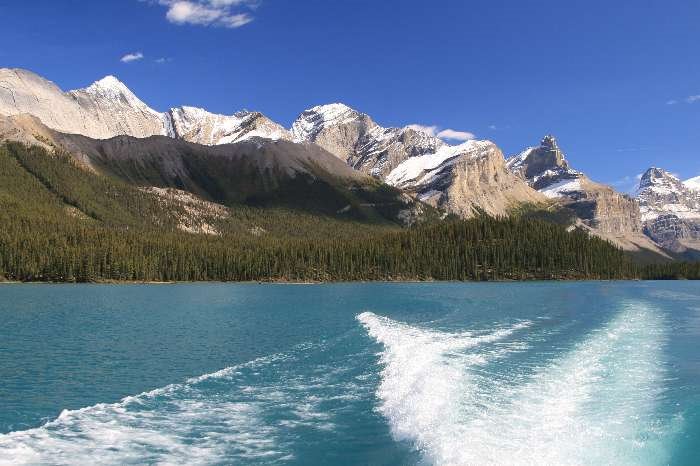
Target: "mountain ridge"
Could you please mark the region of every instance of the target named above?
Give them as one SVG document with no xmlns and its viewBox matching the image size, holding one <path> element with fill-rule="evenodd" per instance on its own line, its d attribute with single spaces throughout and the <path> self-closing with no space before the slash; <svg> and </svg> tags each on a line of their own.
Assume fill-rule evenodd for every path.
<svg viewBox="0 0 700 466">
<path fill-rule="evenodd" d="M 507 160 L 494 142 L 474 139 L 457 145 L 451 145 L 428 132 L 412 127 L 383 127 L 366 114 L 341 103 L 318 105 L 302 111 L 288 129 L 257 112 L 239 111 L 229 115 L 211 113 L 202 108 L 184 105 L 159 112 L 150 107 L 117 78 L 109 75 L 84 88 L 64 92 L 52 82 L 29 71 L 3 68 L 0 72 L 0 126 L 0 136 L 40 145 L 54 137 L 76 152 L 76 159 L 95 170 L 96 153 L 122 145 L 158 153 L 162 150 L 201 153 L 234 154 L 244 146 L 233 149 L 228 145 L 245 142 L 261 154 L 275 146 L 288 153 L 277 157 L 278 162 L 286 157 L 298 158 L 300 153 L 318 153 L 317 148 L 341 162 L 348 170 L 335 163 L 330 170 L 338 174 L 356 172 L 385 183 L 436 209 L 465 218 L 484 212 L 493 216 L 508 216 L 522 205 L 534 205 L 547 210 L 557 206 L 572 212 L 578 220 L 575 227 L 584 228 L 620 245 L 655 249 L 650 239 L 669 245 L 668 235 L 657 235 L 645 221 L 638 200 L 589 179 L 584 173 L 572 168 L 554 137 L 548 134 L 538 146 L 532 146 Z M 164 138 L 213 148 L 196 150 L 162 140 L 135 143 L 124 137 L 141 139 Z M 144 152 L 141 162 L 132 158 L 130 164 L 151 163 L 166 173 L 174 168 Z M 688 190 L 700 188 L 698 179 L 690 179 Z M 70 134 L 90 137 L 94 142 L 81 142 Z M 183 188 L 171 180 L 163 189 Z M 180 170 L 184 159 L 179 155 L 175 159 Z M 255 169 L 259 173 L 269 168 L 260 166 Z M 61 135 L 48 134 L 48 128 Z M 251 151 L 245 157 L 254 160 Z M 235 176 L 239 185 L 244 180 Z M 324 165 L 329 162 L 323 154 Z"/>
</svg>

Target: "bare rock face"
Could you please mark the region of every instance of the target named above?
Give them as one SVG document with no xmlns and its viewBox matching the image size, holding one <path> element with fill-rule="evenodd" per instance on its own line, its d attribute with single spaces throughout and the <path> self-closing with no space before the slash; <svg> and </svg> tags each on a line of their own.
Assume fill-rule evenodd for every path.
<svg viewBox="0 0 700 466">
<path fill-rule="evenodd" d="M 614 235 L 636 235 L 642 233 L 641 216 L 637 202 L 629 196 L 617 192 L 607 186 L 590 181 L 586 178 L 581 178 L 581 190 L 572 192 L 562 198 L 563 204 L 572 209 L 585 224 L 603 233 Z"/>
<path fill-rule="evenodd" d="M 689 249 L 700 250 L 700 192 L 694 189 L 693 179 L 684 183 L 668 172 L 660 168 L 652 167 L 645 172 L 641 179 L 637 192 L 637 198 L 641 208 L 644 231 L 649 237 L 673 252 L 682 253 Z"/>
<path fill-rule="evenodd" d="M 458 146 L 445 146 L 435 153 L 409 158 L 392 171 L 386 178 L 387 183 L 413 194 L 424 202 L 465 218 L 471 217 L 480 211 L 496 216 L 507 216 L 511 209 L 522 203 L 541 203 L 545 199 L 519 178 L 507 170 L 502 152 L 492 142 L 472 140 Z"/>
<path fill-rule="evenodd" d="M 384 128 L 373 121 L 368 115 L 359 112 L 343 104 L 336 103 L 327 105 L 317 106 L 303 112 L 292 125 L 292 134 L 295 141 L 316 143 L 354 168 L 375 177 L 384 178 L 397 166 L 407 158 L 435 152 L 446 143 L 425 133 L 408 128 Z"/>
<path fill-rule="evenodd" d="M 633 198 L 615 191 L 611 188 L 594 182 L 587 178 L 585 174 L 571 168 L 564 154 L 558 145 L 554 136 L 548 135 L 543 138 L 539 147 L 530 147 L 514 157 L 509 158 L 506 164 L 510 171 L 523 179 L 532 187 L 547 197 L 574 211 L 582 223 L 598 232 L 613 236 L 638 235 L 642 232 L 639 207 Z"/>
<path fill-rule="evenodd" d="M 644 233 L 667 250 L 677 253 L 684 253 L 690 250 L 700 251 L 700 222 L 687 219 L 682 219 L 673 214 L 664 214 L 644 223 Z"/>
</svg>

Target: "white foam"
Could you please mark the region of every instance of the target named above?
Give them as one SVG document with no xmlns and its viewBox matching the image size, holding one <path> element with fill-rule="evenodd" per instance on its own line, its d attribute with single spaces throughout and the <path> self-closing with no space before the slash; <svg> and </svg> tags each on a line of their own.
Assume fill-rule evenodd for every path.
<svg viewBox="0 0 700 466">
<path fill-rule="evenodd" d="M 655 401 L 659 395 L 663 373 L 659 354 L 663 338 L 663 324 L 653 310 L 641 305 L 630 305 L 625 308 L 618 318 L 554 362 L 544 365 L 523 381 L 523 375 L 489 373 L 483 365 L 509 353 L 499 352 L 504 339 L 525 343 L 516 331 L 528 325 L 521 323 L 480 336 L 463 333 L 447 333 L 414 327 L 368 313 L 357 316 L 370 335 L 385 346 L 381 356 L 382 378 L 377 394 L 380 401 L 380 411 L 388 419 L 395 439 L 411 442 L 430 463 L 441 465 L 528 464 L 663 464 L 667 459 L 662 448 L 646 448 L 658 438 L 658 425 L 653 418 Z"/>
<path fill-rule="evenodd" d="M 65 410 L 54 420 L 38 428 L 0 435 L 0 465 L 49 464 L 91 465 L 110 464 L 216 464 L 240 461 L 257 462 L 284 462 L 293 458 L 293 434 L 289 428 L 302 427 L 326 431 L 334 428 L 332 416 L 322 410 L 324 389 L 334 382 L 321 378 L 305 377 L 294 372 L 299 355 L 316 345 L 297 346 L 292 352 L 271 355 L 243 364 L 189 379 L 181 384 L 174 384 L 123 399 L 119 403 L 100 404 L 76 410 Z M 288 420 L 288 425 L 268 421 L 270 414 L 279 413 Z M 329 394 L 352 392 L 351 387 L 342 386 Z M 310 381 L 320 388 L 314 392 Z M 267 377 L 271 373 L 278 377 Z"/>
</svg>

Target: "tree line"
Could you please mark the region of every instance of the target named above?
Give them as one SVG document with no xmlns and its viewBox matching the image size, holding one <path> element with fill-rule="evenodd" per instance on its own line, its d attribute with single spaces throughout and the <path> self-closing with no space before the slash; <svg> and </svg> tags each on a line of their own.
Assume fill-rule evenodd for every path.
<svg viewBox="0 0 700 466">
<path fill-rule="evenodd" d="M 467 220 L 445 220 L 404 229 L 389 225 L 351 222 L 289 210 L 251 208 L 247 206 L 229 206 L 230 216 L 217 225 L 221 234 L 216 236 L 186 233 L 177 229 L 174 212 L 164 211 L 158 199 L 123 182 L 88 172 L 67 155 L 51 155 L 42 149 L 13 143 L 0 146 L 0 276 L 7 280 L 84 282 L 103 281 L 317 281 L 340 280 L 517 280 L 540 279 L 655 279 L 700 278 L 698 263 L 637 264 L 612 244 L 579 231 L 567 232 L 564 227 L 545 221 L 517 216 L 499 219 L 483 215 Z M 266 234 L 252 235 L 250 230 L 259 225 Z"/>
</svg>

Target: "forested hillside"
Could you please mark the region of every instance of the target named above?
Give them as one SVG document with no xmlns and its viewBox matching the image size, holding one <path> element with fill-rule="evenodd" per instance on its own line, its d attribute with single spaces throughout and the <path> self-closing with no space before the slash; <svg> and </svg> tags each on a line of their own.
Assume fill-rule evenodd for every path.
<svg viewBox="0 0 700 466">
<path fill-rule="evenodd" d="M 341 219 L 284 208 L 261 208 L 243 204 L 229 204 L 223 213 L 206 218 L 215 234 L 194 234 L 181 231 L 181 218 L 191 213 L 187 205 L 164 203 L 160 197 L 115 178 L 95 174 L 81 167 L 67 154 L 52 155 L 40 148 L 8 143 L 0 148 L 0 277 L 11 280 L 74 281 L 130 280 L 157 281 L 184 280 L 397 280 L 401 279 L 448 280 L 631 278 L 697 278 L 700 270 L 696 264 L 668 264 L 661 266 L 638 266 L 611 244 L 578 231 L 569 232 L 554 223 L 521 217 L 499 220 L 484 215 L 467 221 L 449 220 L 428 223 L 405 229 L 386 221 Z"/>
</svg>

